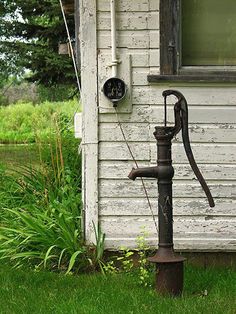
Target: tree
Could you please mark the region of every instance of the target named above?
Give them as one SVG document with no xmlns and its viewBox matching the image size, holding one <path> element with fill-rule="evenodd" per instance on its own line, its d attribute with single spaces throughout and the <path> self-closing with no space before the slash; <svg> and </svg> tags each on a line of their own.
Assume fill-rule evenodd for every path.
<svg viewBox="0 0 236 314">
<path fill-rule="evenodd" d="M 58 0 L 1 0 L 0 7 L 0 70 L 5 76 L 10 74 L 21 75 L 27 69 L 31 70 L 32 75 L 27 79 L 46 86 L 50 86 L 58 84 L 72 84 L 76 82 L 72 62 L 68 55 L 58 55 L 58 43 L 67 41 L 67 37 L 63 20 Z M 74 36 L 74 21 L 71 15 L 68 19 L 68 24 L 73 39 Z"/>
</svg>

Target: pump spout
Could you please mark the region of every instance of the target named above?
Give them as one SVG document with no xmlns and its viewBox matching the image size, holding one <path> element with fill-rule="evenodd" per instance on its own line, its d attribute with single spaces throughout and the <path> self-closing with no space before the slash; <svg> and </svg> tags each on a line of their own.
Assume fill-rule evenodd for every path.
<svg viewBox="0 0 236 314">
<path fill-rule="evenodd" d="M 137 177 L 143 177 L 158 178 L 158 168 L 156 165 L 155 167 L 139 168 L 133 168 L 128 176 L 128 178 L 134 181 Z"/>
</svg>

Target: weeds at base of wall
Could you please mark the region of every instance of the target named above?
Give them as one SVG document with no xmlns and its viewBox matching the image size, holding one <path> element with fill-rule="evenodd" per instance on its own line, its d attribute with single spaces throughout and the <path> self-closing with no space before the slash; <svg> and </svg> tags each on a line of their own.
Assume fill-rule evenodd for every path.
<svg viewBox="0 0 236 314">
<path fill-rule="evenodd" d="M 119 255 L 115 255 L 110 257 L 107 262 L 102 262 L 102 270 L 106 276 L 106 274 L 116 274 L 124 272 L 135 276 L 135 278 L 138 278 L 138 284 L 145 287 L 152 286 L 153 274 L 155 271 L 154 266 L 147 261 L 148 253 L 151 250 L 147 243 L 146 239 L 148 235 L 144 228 L 136 239 L 137 247 L 136 251 L 127 249 L 128 248 L 122 247 L 120 248 Z M 136 263 L 134 258 L 135 254 L 137 258 Z"/>
</svg>

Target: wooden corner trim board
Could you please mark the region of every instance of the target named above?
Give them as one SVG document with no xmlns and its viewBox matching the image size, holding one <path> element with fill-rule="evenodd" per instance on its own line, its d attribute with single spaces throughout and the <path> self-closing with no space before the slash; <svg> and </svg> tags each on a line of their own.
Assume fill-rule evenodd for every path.
<svg viewBox="0 0 236 314">
<path fill-rule="evenodd" d="M 81 0 L 80 3 L 81 21 L 80 28 L 81 63 L 82 61 L 81 74 L 82 92 L 83 122 L 82 137 L 83 148 L 82 152 L 83 156 L 83 206 L 84 220 L 83 224 L 85 237 L 87 243 L 94 243 L 95 237 L 93 223 L 97 226 L 98 222 L 98 119 L 97 86 L 97 52 L 96 11 L 96 0 Z"/>
</svg>

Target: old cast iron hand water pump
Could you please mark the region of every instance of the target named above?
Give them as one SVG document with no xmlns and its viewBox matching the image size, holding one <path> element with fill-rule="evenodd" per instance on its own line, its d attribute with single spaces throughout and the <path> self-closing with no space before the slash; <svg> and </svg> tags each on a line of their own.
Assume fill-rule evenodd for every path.
<svg viewBox="0 0 236 314">
<path fill-rule="evenodd" d="M 215 204 L 210 191 L 195 161 L 190 144 L 188 128 L 188 109 L 186 99 L 179 91 L 173 90 L 166 90 L 162 93 L 165 100 L 165 119 L 164 126 L 159 126 L 155 127 L 154 135 L 157 141 L 157 166 L 153 167 L 132 169 L 128 177 L 133 180 L 137 177 L 147 177 L 156 178 L 158 182 L 158 211 L 159 241 L 157 253 L 153 257 L 149 258 L 150 262 L 156 263 L 157 270 L 156 277 L 156 289 L 160 294 L 181 295 L 183 288 L 183 261 L 186 259 L 174 252 L 173 245 L 173 224 L 172 201 L 172 179 L 174 175 L 174 170 L 172 166 L 171 147 L 173 138 L 182 128 L 182 134 L 183 142 L 187 157 L 194 173 L 199 181 L 208 199 L 210 207 L 214 207 Z M 175 123 L 174 127 L 166 126 L 166 98 L 170 95 L 176 96 L 178 100 L 174 107 Z"/>
</svg>

